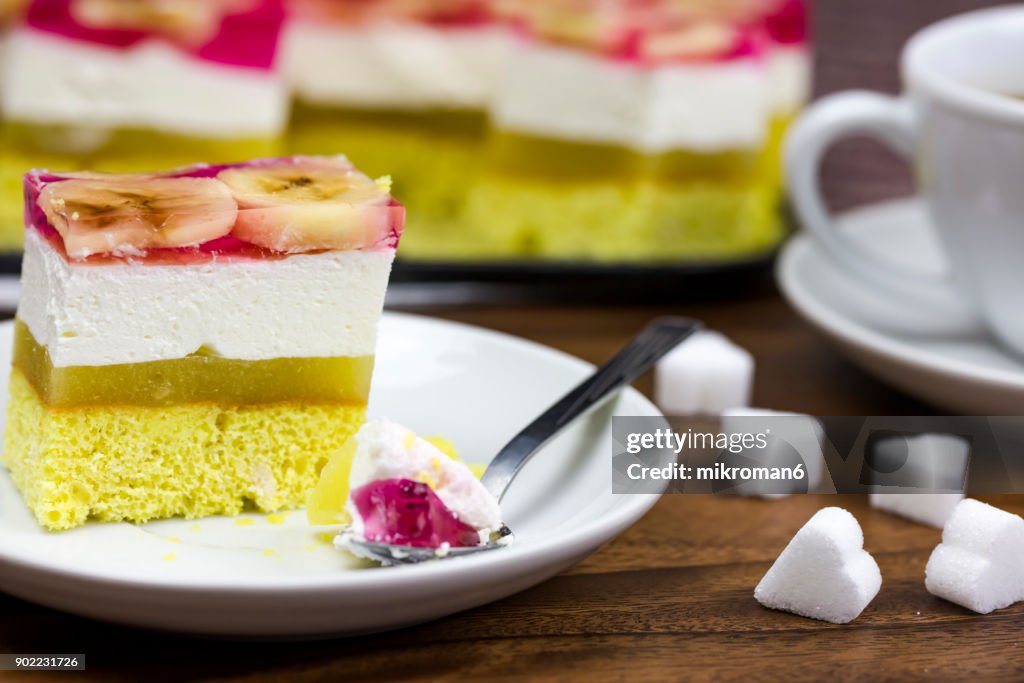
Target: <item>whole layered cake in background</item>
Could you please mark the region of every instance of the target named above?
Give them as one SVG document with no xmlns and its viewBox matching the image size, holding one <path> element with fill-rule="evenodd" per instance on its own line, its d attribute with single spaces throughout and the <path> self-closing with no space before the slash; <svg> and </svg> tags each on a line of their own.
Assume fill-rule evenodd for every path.
<svg viewBox="0 0 1024 683">
<path fill-rule="evenodd" d="M 26 221 L 21 303 L 18 308 L 3 460 L 30 509 L 45 528 L 67 529 L 91 519 L 140 521 L 178 515 L 191 518 L 254 509 L 269 511 L 300 506 L 328 460 L 363 423 L 374 360 L 376 333 L 391 265 L 404 220 L 404 210 L 389 194 L 386 179 L 377 182 L 355 170 L 344 157 L 291 157 L 227 165 L 199 165 L 160 174 L 30 173 L 25 177 Z"/>
<path fill-rule="evenodd" d="M 803 0 L 512 0 L 441 2 L 414 0 L 364 0 L 354 3 L 307 0 L 295 3 L 284 49 L 288 74 L 301 104 L 295 110 L 290 142 L 298 153 L 345 148 L 372 172 L 382 172 L 385 158 L 409 186 L 401 195 L 414 210 L 415 227 L 403 250 L 403 259 L 437 261 L 536 260 L 645 263 L 718 262 L 759 257 L 772 251 L 783 237 L 778 147 L 787 124 L 805 101 L 811 74 Z"/>
<path fill-rule="evenodd" d="M 372 174 L 389 172 L 396 179 L 395 191 L 407 205 L 415 206 L 419 225 L 430 230 L 423 240 L 412 241 L 410 255 L 426 254 L 439 233 L 451 226 L 461 243 L 474 240 L 462 217 L 462 208 L 475 176 L 481 171 L 481 152 L 487 136 L 486 110 L 497 71 L 505 61 L 509 40 L 508 28 L 495 22 L 486 0 L 448 0 L 443 2 L 416 0 L 292 0 L 288 5 L 290 16 L 283 43 L 284 67 L 295 97 L 289 139 L 292 153 L 321 153 L 342 150 L 361 168 Z"/>
<path fill-rule="evenodd" d="M 39 167 L 120 171 L 140 171 L 199 162 L 224 162 L 279 153 L 287 120 L 287 89 L 276 68 L 277 45 L 284 18 L 281 0 L 32 0 L 7 39 L 0 98 L 4 118 L 0 152 L 0 249 L 18 248 L 22 241 L 21 175 L 26 169 Z"/>
<path fill-rule="evenodd" d="M 20 247 L 20 174 L 32 167 L 132 171 L 273 155 L 280 145 L 293 154 L 345 154 L 370 175 L 392 173 L 416 223 L 403 249 L 403 260 L 429 262 L 713 264 L 760 259 L 775 250 L 786 230 L 781 209 L 780 142 L 788 123 L 806 100 L 810 79 L 806 0 L 132 0 L 30 0 L 6 37 L 6 56 L 0 64 L 0 252 Z"/>
</svg>

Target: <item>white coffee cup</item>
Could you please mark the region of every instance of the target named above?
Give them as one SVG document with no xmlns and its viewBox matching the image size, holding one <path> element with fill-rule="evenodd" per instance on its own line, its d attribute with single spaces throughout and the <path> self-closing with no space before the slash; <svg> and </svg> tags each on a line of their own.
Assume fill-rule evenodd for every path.
<svg viewBox="0 0 1024 683">
<path fill-rule="evenodd" d="M 920 31 L 904 48 L 901 67 L 906 92 L 898 98 L 856 90 L 826 97 L 809 108 L 792 129 L 786 145 L 785 160 L 791 198 L 800 221 L 826 254 L 848 273 L 917 309 L 943 318 L 956 331 L 972 332 L 986 328 L 1008 347 L 1024 355 L 1024 98 L 1024 4 L 977 11 L 946 20 Z M 871 253 L 836 229 L 821 196 L 818 177 L 821 157 L 836 140 L 853 135 L 868 135 L 907 156 L 914 166 L 919 190 L 926 203 L 950 270 L 943 276 L 922 274 Z"/>
</svg>

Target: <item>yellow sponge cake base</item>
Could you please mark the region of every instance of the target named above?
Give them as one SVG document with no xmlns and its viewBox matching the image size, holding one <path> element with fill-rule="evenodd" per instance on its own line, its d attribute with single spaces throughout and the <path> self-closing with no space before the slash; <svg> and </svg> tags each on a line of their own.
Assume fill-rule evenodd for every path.
<svg viewBox="0 0 1024 683">
<path fill-rule="evenodd" d="M 365 420 L 365 405 L 281 403 L 251 406 L 227 406 L 210 403 L 195 403 L 164 407 L 124 406 L 47 407 L 25 377 L 17 368 L 12 370 L 3 460 L 26 502 L 43 527 L 63 531 L 91 520 L 144 522 L 153 519 L 177 516 L 195 518 L 219 514 L 237 514 L 247 509 L 270 511 L 301 506 L 326 462 Z"/>
</svg>

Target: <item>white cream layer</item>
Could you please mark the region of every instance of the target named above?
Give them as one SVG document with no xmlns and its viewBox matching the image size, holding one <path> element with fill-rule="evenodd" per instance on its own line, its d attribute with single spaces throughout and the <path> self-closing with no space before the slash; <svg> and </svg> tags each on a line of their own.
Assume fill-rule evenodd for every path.
<svg viewBox="0 0 1024 683">
<path fill-rule="evenodd" d="M 777 46 L 772 48 L 768 58 L 768 67 L 773 109 L 777 113 L 788 115 L 796 113 L 806 104 L 810 97 L 812 81 L 812 54 L 807 46 L 799 46 Z"/>
<path fill-rule="evenodd" d="M 362 356 L 375 352 L 376 335 L 394 250 L 327 252 L 272 260 L 168 266 L 152 266 L 137 264 L 95 265 L 70 265 L 32 228 L 26 234 L 18 316 L 27 325 L 37 342 L 48 349 L 54 366 L 98 366 L 181 358 L 204 347 L 226 358 L 257 360 L 284 357 Z"/>
<path fill-rule="evenodd" d="M 283 76 L 270 71 L 227 66 L 196 59 L 158 40 L 150 40 L 125 50 L 75 41 L 24 28 L 10 36 L 2 69 L 4 88 L 0 96 L 3 113 L 8 119 L 39 124 L 71 124 L 105 128 L 128 127 L 207 137 L 234 138 L 277 135 L 285 128 L 288 105 Z"/>
<path fill-rule="evenodd" d="M 498 129 L 583 142 L 621 145 L 651 153 L 680 149 L 703 151 L 760 147 L 766 140 L 773 105 L 765 59 L 739 59 L 721 63 L 672 65 L 647 68 L 569 48 L 531 43 L 518 47 L 516 57 L 503 70 L 493 99 L 492 118 Z"/>
<path fill-rule="evenodd" d="M 368 27 L 346 27 L 295 20 L 286 29 L 283 47 L 285 73 L 297 96 L 314 104 L 405 109 L 442 108 L 482 108 L 489 99 L 496 71 L 511 42 L 503 28 L 441 28 L 418 24 L 382 22 Z"/>
</svg>

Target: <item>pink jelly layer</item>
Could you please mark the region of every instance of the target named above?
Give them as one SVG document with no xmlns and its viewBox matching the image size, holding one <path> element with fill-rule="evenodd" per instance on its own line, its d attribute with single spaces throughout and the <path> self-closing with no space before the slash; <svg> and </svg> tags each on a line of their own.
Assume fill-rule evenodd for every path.
<svg viewBox="0 0 1024 683">
<path fill-rule="evenodd" d="M 671 22 L 658 8 L 658 2 L 645 2 L 641 0 L 634 7 L 637 14 L 633 22 L 628 20 L 604 40 L 603 44 L 595 44 L 592 49 L 606 58 L 647 67 L 678 63 L 726 63 L 736 60 L 761 58 L 772 45 L 794 46 L 804 44 L 808 39 L 807 12 L 807 0 L 774 0 L 763 5 L 763 13 L 731 26 L 735 33 L 732 43 L 720 51 L 704 56 L 669 56 L 653 58 L 643 49 L 647 41 L 665 29 Z M 520 32 L 544 43 L 545 38 L 530 30 L 530 26 L 519 26 Z M 685 24 L 678 27 L 685 29 Z"/>
<path fill-rule="evenodd" d="M 796 46 L 806 43 L 809 38 L 808 13 L 806 0 L 782 0 L 766 18 L 765 23 L 768 34 L 776 44 Z"/>
<path fill-rule="evenodd" d="M 109 254 L 96 254 L 83 259 L 75 259 L 76 264 L 102 265 L 130 261 L 153 265 L 189 265 L 213 261 L 229 262 L 288 258 L 294 254 L 278 252 L 243 241 L 230 234 L 195 246 L 171 248 L 151 249 L 143 256 L 117 256 Z M 61 235 L 51 224 L 38 204 L 39 194 L 46 185 L 70 179 L 74 176 L 64 176 L 43 170 L 36 170 L 24 175 L 25 220 L 27 229 L 36 229 L 59 254 L 69 261 Z M 396 199 L 390 197 L 388 204 L 375 208 L 381 212 L 383 229 L 375 242 L 359 247 L 365 251 L 396 249 L 404 227 L 405 209 Z M 227 168 L 264 166 L 293 161 L 293 158 L 269 158 L 230 164 L 199 164 L 163 173 L 161 177 L 213 178 Z"/>
<path fill-rule="evenodd" d="M 222 17 L 217 33 L 207 42 L 198 46 L 178 46 L 200 59 L 221 64 L 265 70 L 272 70 L 279 36 L 284 20 L 283 0 L 257 0 L 252 7 L 236 13 L 226 14 Z M 146 31 L 85 26 L 78 22 L 72 12 L 72 0 L 32 0 L 25 17 L 25 23 L 34 29 L 74 40 L 120 49 L 130 48 L 148 39 L 166 37 Z"/>
<path fill-rule="evenodd" d="M 305 20 L 350 26 L 385 21 L 412 22 L 439 27 L 464 28 L 483 27 L 493 24 L 495 20 L 487 0 L 470 1 L 447 7 L 444 2 L 437 2 L 417 15 L 390 8 L 389 3 L 378 0 L 291 0 L 288 4 L 289 15 Z"/>
<path fill-rule="evenodd" d="M 653 58 L 647 54 L 644 48 L 645 43 L 650 37 L 648 32 L 641 30 L 630 30 L 617 37 L 612 44 L 587 48 L 591 52 L 606 59 L 641 67 L 655 67 L 676 64 L 728 63 L 737 60 L 762 58 L 766 52 L 766 42 L 763 30 L 746 27 L 736 28 L 735 38 L 729 47 L 719 52 L 705 56 L 670 56 Z M 532 39 L 542 43 L 552 42 L 544 38 L 533 34 Z M 575 44 L 570 44 L 571 47 L 580 47 Z"/>
<path fill-rule="evenodd" d="M 447 543 L 450 547 L 471 547 L 481 544 L 478 531 L 461 521 L 447 508 L 430 487 L 425 484 L 406 479 L 387 479 L 373 482 L 351 491 L 351 499 L 364 525 L 364 536 L 368 541 L 424 548 L 438 548 Z"/>
<path fill-rule="evenodd" d="M 636 32 L 629 36 L 618 53 L 613 56 L 627 61 L 658 64 L 666 62 L 711 62 L 715 63 L 760 57 L 764 52 L 764 44 L 759 31 L 746 27 L 738 27 L 734 40 L 730 47 L 712 56 L 695 58 L 689 57 L 652 60 L 644 54 L 643 45 L 646 35 L 642 32 Z"/>
</svg>

